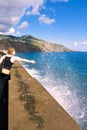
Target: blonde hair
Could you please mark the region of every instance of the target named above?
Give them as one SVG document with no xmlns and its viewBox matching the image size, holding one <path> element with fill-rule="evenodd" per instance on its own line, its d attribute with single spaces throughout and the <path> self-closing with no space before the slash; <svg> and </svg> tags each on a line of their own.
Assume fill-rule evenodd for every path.
<svg viewBox="0 0 87 130">
<path fill-rule="evenodd" d="M 7 54 L 8 54 L 12 55 L 13 53 L 14 51 L 15 53 L 15 49 L 12 47 L 11 47 L 7 49 Z"/>
</svg>

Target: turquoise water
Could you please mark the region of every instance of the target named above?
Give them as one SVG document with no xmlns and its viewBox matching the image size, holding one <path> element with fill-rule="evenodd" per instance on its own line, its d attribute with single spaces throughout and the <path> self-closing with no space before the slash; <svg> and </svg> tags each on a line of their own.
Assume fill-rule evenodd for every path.
<svg viewBox="0 0 87 130">
<path fill-rule="evenodd" d="M 36 64 L 22 63 L 22 64 L 28 72 L 40 82 L 46 89 L 63 107 L 76 121 L 81 127 L 81 130 L 87 130 L 87 53 L 85 52 L 68 52 L 64 53 L 60 52 L 55 52 L 51 53 L 51 52 L 40 53 L 36 52 L 37 53 L 19 53 L 16 55 L 29 59 L 34 59 L 36 62 Z"/>
</svg>

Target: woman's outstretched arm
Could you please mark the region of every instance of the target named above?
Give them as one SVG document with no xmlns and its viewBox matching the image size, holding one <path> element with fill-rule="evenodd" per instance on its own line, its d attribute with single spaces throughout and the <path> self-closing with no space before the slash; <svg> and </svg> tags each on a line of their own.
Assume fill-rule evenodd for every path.
<svg viewBox="0 0 87 130">
<path fill-rule="evenodd" d="M 21 59 L 17 61 L 24 62 L 26 62 L 34 64 L 37 63 L 33 60 L 24 59 L 20 58 Z"/>
<path fill-rule="evenodd" d="M 37 62 L 34 60 L 30 60 L 18 57 L 14 56 L 11 58 L 11 62 L 17 61 L 22 62 L 26 62 L 34 64 Z"/>
</svg>

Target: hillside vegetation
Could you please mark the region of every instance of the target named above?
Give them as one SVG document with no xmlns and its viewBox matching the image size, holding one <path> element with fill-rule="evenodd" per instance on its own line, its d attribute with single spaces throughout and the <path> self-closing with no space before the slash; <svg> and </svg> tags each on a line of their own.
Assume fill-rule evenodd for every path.
<svg viewBox="0 0 87 130">
<path fill-rule="evenodd" d="M 36 38 L 30 35 L 26 35 L 19 37 L 12 36 L 8 35 L 0 35 L 0 50 L 4 50 L 8 48 L 9 47 L 13 47 L 15 48 L 17 52 L 64 52 L 71 51 L 71 50 L 67 48 L 60 44 L 53 43 L 43 40 Z"/>
</svg>

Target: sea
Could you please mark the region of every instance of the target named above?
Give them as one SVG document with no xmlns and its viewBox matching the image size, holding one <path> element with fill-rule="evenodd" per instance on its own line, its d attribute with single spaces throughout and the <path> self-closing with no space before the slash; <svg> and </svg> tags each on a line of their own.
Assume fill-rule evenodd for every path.
<svg viewBox="0 0 87 130">
<path fill-rule="evenodd" d="M 18 53 L 15 55 L 22 57 L 22 58 L 26 58 L 32 60 L 32 59 L 36 61 L 36 63 L 35 64 L 27 63 L 21 63 L 26 70 L 30 75 L 38 80 L 43 86 L 52 96 L 69 114 L 80 126 L 81 128 L 81 130 L 87 130 L 87 52 L 29 52 L 25 53 Z"/>
</svg>

